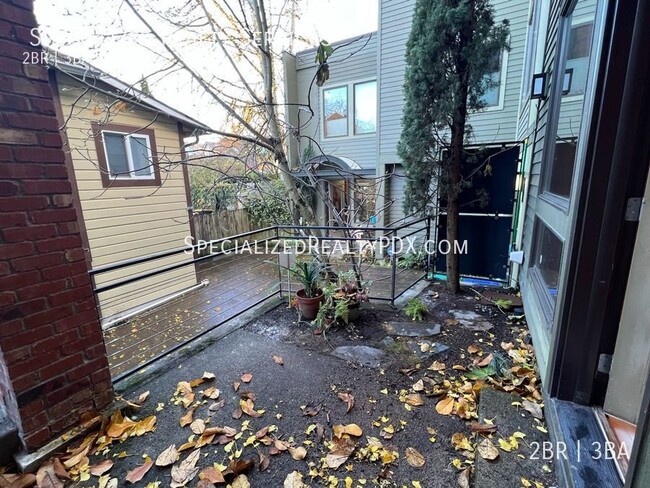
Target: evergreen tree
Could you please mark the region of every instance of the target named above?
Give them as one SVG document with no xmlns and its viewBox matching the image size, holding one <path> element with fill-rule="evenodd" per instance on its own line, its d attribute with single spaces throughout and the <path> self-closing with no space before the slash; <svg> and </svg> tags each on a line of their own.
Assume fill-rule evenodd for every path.
<svg viewBox="0 0 650 488">
<path fill-rule="evenodd" d="M 436 189 L 446 202 L 447 222 L 447 238 L 452 244 L 452 250 L 447 256 L 447 289 L 455 294 L 459 289 L 459 256 L 453 251 L 453 242 L 458 239 L 458 196 L 462 189 L 462 163 L 464 150 L 471 128 L 467 122 L 468 111 L 481 109 L 484 105 L 480 98 L 495 84 L 488 75 L 495 71 L 495 60 L 500 60 L 503 50 L 508 48 L 509 22 L 495 23 L 493 9 L 488 0 L 416 0 L 412 29 L 407 45 L 404 92 L 405 98 L 401 136 L 398 146 L 398 153 L 406 169 L 407 181 L 405 204 L 406 211 L 424 211 L 432 204 Z"/>
<path fill-rule="evenodd" d="M 145 94 L 145 95 L 150 96 L 152 95 L 147 79 L 143 77 L 140 82 L 140 91 Z"/>
</svg>

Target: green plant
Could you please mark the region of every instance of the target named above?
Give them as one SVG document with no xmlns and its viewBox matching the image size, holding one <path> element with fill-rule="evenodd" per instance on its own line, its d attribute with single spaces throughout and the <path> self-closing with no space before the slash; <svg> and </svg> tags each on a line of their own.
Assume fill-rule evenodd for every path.
<svg viewBox="0 0 650 488">
<path fill-rule="evenodd" d="M 403 310 L 408 317 L 415 321 L 416 320 L 421 321 L 428 312 L 426 305 L 418 298 L 411 298 L 407 303 Z"/>
<path fill-rule="evenodd" d="M 312 258 L 310 261 L 298 262 L 292 268 L 287 268 L 301 283 L 304 290 L 305 298 L 313 298 L 319 296 L 321 291 L 320 287 L 321 275 L 324 269 L 324 264 L 316 258 Z"/>
<path fill-rule="evenodd" d="M 509 310 L 512 306 L 512 301 L 507 299 L 499 299 L 495 301 L 494 302 L 494 303 L 500 310 L 505 311 Z"/>
<path fill-rule="evenodd" d="M 410 269 L 415 268 L 420 269 L 424 268 L 426 260 L 426 254 L 424 250 L 420 250 L 415 252 L 409 252 L 399 258 L 397 265 L 398 268 L 406 269 Z"/>
<path fill-rule="evenodd" d="M 337 279 L 338 285 L 337 292 L 335 296 L 336 299 L 342 299 L 344 298 L 351 302 L 361 302 L 368 301 L 368 289 L 371 285 L 371 282 L 367 281 L 361 281 L 354 270 L 352 268 L 351 270 L 340 272 Z"/>
<path fill-rule="evenodd" d="M 244 205 L 250 216 L 254 224 L 261 226 L 265 226 L 281 224 L 288 224 L 292 223 L 291 216 L 286 199 L 286 190 L 281 181 L 277 179 L 267 184 L 260 184 L 262 191 L 249 192 L 244 202 Z"/>
</svg>

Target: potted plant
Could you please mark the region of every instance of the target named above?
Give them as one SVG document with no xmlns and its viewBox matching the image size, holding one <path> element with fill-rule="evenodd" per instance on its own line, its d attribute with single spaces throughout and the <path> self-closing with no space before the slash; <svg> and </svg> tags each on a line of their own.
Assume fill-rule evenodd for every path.
<svg viewBox="0 0 650 488">
<path fill-rule="evenodd" d="M 319 334 L 328 330 L 332 325 L 338 321 L 342 321 L 347 324 L 349 320 L 349 308 L 347 300 L 337 300 L 334 298 L 337 291 L 336 283 L 330 283 L 323 287 L 323 300 L 321 304 L 316 317 L 311 324 L 314 326 L 314 333 Z"/>
<path fill-rule="evenodd" d="M 324 298 L 322 289 L 320 287 L 321 277 L 324 267 L 323 263 L 314 257 L 309 261 L 296 263 L 293 267 L 287 269 L 300 281 L 303 288 L 296 293 L 296 300 L 298 309 L 303 318 L 310 320 L 314 320 L 318 313 L 320 305 Z"/>
<path fill-rule="evenodd" d="M 333 296 L 334 302 L 344 303 L 347 309 L 347 313 L 345 319 L 345 323 L 358 320 L 360 307 L 362 302 L 368 301 L 368 288 L 371 282 L 360 282 L 354 270 L 350 270 L 346 272 L 339 273 L 338 278 L 338 286 Z"/>
</svg>

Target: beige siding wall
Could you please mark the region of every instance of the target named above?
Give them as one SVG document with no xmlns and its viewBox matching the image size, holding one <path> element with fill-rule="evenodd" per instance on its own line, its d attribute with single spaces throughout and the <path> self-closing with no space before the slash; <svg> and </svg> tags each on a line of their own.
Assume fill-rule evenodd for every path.
<svg viewBox="0 0 650 488">
<path fill-rule="evenodd" d="M 190 235 L 184 177 L 180 161 L 180 147 L 176 121 L 143 109 L 128 105 L 119 110 L 115 99 L 96 90 L 87 90 L 67 75 L 57 74 L 59 91 L 67 136 L 79 193 L 80 202 L 88 238 L 93 268 L 124 260 L 184 246 L 184 239 Z M 161 176 L 161 186 L 121 187 L 103 188 L 92 129 L 91 122 L 106 122 L 154 130 Z M 196 274 L 193 264 L 102 293 L 98 298 L 103 318 L 130 310 L 188 287 L 196 283 Z M 99 285 L 129 276 L 188 260 L 188 256 L 184 254 L 97 275 L 95 282 Z"/>
</svg>

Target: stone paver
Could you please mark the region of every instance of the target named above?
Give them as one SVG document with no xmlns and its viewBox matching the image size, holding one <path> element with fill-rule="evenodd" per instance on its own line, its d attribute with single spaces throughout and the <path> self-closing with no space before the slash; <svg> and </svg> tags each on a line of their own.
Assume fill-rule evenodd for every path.
<svg viewBox="0 0 650 488">
<path fill-rule="evenodd" d="M 450 312 L 463 328 L 474 331 L 488 331 L 494 327 L 491 322 L 484 320 L 484 318 L 476 312 L 464 310 L 452 310 Z"/>
<path fill-rule="evenodd" d="M 332 353 L 333 356 L 348 361 L 355 362 L 367 367 L 378 368 L 385 358 L 385 354 L 382 350 L 366 346 L 339 346 Z"/>
<path fill-rule="evenodd" d="M 384 324 L 384 328 L 387 332 L 390 335 L 406 337 L 428 337 L 438 335 L 441 330 L 440 324 L 425 323 L 419 322 L 389 322 Z"/>
</svg>

